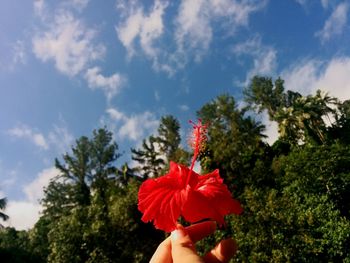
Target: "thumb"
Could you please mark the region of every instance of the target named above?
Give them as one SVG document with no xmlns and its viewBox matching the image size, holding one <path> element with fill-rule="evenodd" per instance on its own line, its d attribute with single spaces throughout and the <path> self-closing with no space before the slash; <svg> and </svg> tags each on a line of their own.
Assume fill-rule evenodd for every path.
<svg viewBox="0 0 350 263">
<path fill-rule="evenodd" d="M 191 239 L 186 230 L 181 224 L 177 225 L 177 229 L 172 232 L 171 235 L 172 254 L 173 262 L 176 263 L 202 263 L 203 261 L 198 255 L 195 250 L 194 244 Z"/>
</svg>

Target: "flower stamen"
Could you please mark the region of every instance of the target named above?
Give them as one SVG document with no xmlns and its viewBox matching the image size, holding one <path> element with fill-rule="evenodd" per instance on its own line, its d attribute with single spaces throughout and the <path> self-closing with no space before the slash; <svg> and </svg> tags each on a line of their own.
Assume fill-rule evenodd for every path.
<svg viewBox="0 0 350 263">
<path fill-rule="evenodd" d="M 193 130 L 191 136 L 190 134 L 189 143 L 190 146 L 193 150 L 193 156 L 191 164 L 190 169 L 192 172 L 196 160 L 199 154 L 204 148 L 205 143 L 207 140 L 207 135 L 206 137 L 207 130 L 207 126 L 206 124 L 202 124 L 202 120 L 200 119 L 199 118 L 197 123 L 195 123 L 191 120 L 188 122 L 193 125 Z"/>
</svg>

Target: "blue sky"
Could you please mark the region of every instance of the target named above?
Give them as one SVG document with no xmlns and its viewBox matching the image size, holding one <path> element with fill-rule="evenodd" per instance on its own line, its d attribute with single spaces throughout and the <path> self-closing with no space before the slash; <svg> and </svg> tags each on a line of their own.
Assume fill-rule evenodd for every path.
<svg viewBox="0 0 350 263">
<path fill-rule="evenodd" d="M 248 85 L 250 78 L 256 74 L 283 78 L 287 89 L 309 94 L 321 89 L 343 100 L 350 98 L 350 24 L 348 20 L 350 2 L 342 0 L 187 0 L 178 1 L 66 0 L 58 1 L 38 0 L 34 1 L 2 0 L 0 12 L 0 195 L 9 198 L 6 212 L 12 217 L 8 224 L 22 230 L 32 226 L 37 219 L 40 206 L 37 200 L 42 197 L 42 189 L 57 172 L 53 166 L 53 160 L 69 150 L 75 139 L 83 135 L 91 136 L 93 129 L 106 125 L 113 133 L 123 155 L 123 161 L 129 161 L 129 149 L 138 145 L 146 137 L 156 130 L 160 117 L 166 114 L 172 114 L 180 120 L 185 134 L 188 129 L 187 123 L 202 105 L 223 93 L 231 93 L 239 102 L 242 98 L 242 89 Z M 266 133 L 271 143 L 276 137 L 276 125 L 268 121 L 266 116 L 262 114 L 261 119 L 267 126 Z"/>
</svg>

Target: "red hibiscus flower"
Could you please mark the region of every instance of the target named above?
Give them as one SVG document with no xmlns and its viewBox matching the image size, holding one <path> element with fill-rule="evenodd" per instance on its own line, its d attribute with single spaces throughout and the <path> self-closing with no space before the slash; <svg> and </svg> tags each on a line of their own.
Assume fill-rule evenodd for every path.
<svg viewBox="0 0 350 263">
<path fill-rule="evenodd" d="M 219 169 L 205 175 L 200 175 L 192 170 L 195 161 L 199 151 L 200 144 L 204 139 L 202 131 L 206 131 L 206 126 L 202 126 L 200 122 L 194 125 L 194 156 L 192 162 L 191 168 L 172 162 L 170 162 L 170 168 L 169 173 L 158 178 L 146 180 L 140 187 L 138 197 L 139 200 L 138 205 L 139 210 L 143 213 L 142 221 L 147 222 L 153 221 L 155 228 L 170 232 L 176 229 L 177 221 L 181 215 L 187 221 L 193 223 L 205 219 L 211 219 L 217 221 L 220 225 L 224 224 L 224 216 L 232 213 L 239 214 L 243 211 L 237 200 L 233 199 L 231 195 L 219 174 Z"/>
</svg>

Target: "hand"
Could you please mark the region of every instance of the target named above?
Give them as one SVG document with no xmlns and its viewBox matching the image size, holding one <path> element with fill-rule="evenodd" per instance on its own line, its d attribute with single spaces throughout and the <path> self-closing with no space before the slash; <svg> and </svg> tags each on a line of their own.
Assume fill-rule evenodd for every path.
<svg viewBox="0 0 350 263">
<path fill-rule="evenodd" d="M 233 239 L 225 239 L 218 243 L 215 248 L 202 258 L 197 254 L 194 243 L 215 232 L 216 228 L 216 224 L 211 221 L 207 221 L 184 228 L 182 225 L 178 225 L 176 230 L 171 233 L 171 235 L 160 244 L 150 261 L 150 263 L 204 263 L 202 262 L 213 263 L 228 262 L 235 254 L 237 250 L 237 245 Z"/>
</svg>

